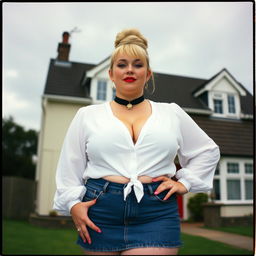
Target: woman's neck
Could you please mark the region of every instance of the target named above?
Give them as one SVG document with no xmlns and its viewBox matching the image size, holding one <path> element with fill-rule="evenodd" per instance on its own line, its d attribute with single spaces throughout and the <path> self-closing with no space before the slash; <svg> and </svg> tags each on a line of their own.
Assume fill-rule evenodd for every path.
<svg viewBox="0 0 256 256">
<path fill-rule="evenodd" d="M 122 99 L 129 101 L 131 101 L 140 97 L 144 94 L 143 93 L 130 95 L 126 95 L 118 93 L 116 93 L 116 96 Z"/>
</svg>

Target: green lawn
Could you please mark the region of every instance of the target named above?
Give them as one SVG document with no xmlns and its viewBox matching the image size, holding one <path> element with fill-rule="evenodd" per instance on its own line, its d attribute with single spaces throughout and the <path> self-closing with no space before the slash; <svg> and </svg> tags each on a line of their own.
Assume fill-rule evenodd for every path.
<svg viewBox="0 0 256 256">
<path fill-rule="evenodd" d="M 4 220 L 3 223 L 3 254 L 8 255 L 13 255 L 17 254 L 30 255 L 84 255 L 78 245 L 76 245 L 77 232 L 72 229 L 51 229 L 36 227 L 24 221 Z M 201 237 L 182 234 L 182 238 L 184 245 L 180 250 L 179 255 L 205 255 L 209 254 L 222 255 L 235 255 L 239 254 L 248 255 L 252 255 L 252 252 L 245 250 L 236 248 L 217 242 L 206 239 Z"/>
<path fill-rule="evenodd" d="M 184 246 L 180 249 L 179 254 L 180 255 L 253 255 L 253 252 L 248 250 L 240 249 L 230 246 L 226 244 L 215 241 L 210 240 L 202 237 L 189 235 L 185 234 L 182 234 L 182 239 L 184 243 Z"/>
<path fill-rule="evenodd" d="M 253 231 L 253 226 L 243 227 L 245 226 L 238 226 L 240 227 L 236 226 L 238 227 L 222 227 L 216 228 L 202 227 L 208 229 L 216 230 L 220 231 L 233 233 L 246 236 L 253 237 L 253 235 L 254 229 Z"/>
</svg>

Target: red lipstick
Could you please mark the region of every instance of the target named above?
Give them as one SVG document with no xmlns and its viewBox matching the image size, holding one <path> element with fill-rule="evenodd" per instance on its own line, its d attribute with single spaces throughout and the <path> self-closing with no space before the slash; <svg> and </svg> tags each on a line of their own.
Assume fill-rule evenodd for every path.
<svg viewBox="0 0 256 256">
<path fill-rule="evenodd" d="M 131 83 L 137 80 L 133 77 L 127 77 L 124 79 L 122 79 L 126 82 Z"/>
</svg>

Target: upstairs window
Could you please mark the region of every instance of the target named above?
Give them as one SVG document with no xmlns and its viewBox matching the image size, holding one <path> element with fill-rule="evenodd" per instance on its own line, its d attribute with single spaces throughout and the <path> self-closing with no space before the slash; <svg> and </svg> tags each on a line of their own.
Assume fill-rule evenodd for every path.
<svg viewBox="0 0 256 256">
<path fill-rule="evenodd" d="M 219 117 L 234 118 L 239 118 L 240 116 L 240 105 L 239 107 L 240 102 L 239 95 L 223 92 L 219 92 L 215 91 L 217 92 L 210 92 L 209 95 L 209 103 L 210 101 L 209 107 L 214 111 L 213 116 Z"/>
<path fill-rule="evenodd" d="M 98 80 L 97 87 L 97 100 L 101 100 L 105 101 L 106 100 L 107 90 L 107 82 L 104 80 Z"/>
<path fill-rule="evenodd" d="M 216 93 L 214 93 L 213 96 L 213 102 L 214 112 L 218 114 L 223 114 L 223 103 L 222 94 Z"/>
<path fill-rule="evenodd" d="M 214 99 L 214 111 L 215 113 L 219 113 L 222 114 L 223 112 L 223 104 L 221 99 Z"/>
<path fill-rule="evenodd" d="M 234 95 L 228 95 L 228 111 L 230 114 L 234 114 L 236 113 L 235 104 L 235 99 Z"/>
</svg>

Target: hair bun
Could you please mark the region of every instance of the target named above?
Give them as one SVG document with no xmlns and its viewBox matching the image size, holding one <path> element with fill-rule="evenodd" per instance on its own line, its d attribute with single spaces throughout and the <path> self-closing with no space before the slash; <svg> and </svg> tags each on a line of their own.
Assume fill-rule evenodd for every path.
<svg viewBox="0 0 256 256">
<path fill-rule="evenodd" d="M 137 29 L 125 29 L 117 34 L 115 42 L 115 48 L 116 48 L 122 45 L 131 44 L 135 44 L 141 47 L 145 50 L 147 50 L 148 45 L 147 40 Z"/>
</svg>

